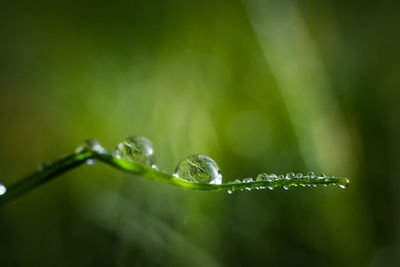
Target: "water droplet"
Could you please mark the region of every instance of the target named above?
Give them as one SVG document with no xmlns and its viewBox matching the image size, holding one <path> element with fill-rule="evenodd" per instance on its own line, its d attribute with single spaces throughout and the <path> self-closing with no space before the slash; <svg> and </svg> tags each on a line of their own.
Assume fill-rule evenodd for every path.
<svg viewBox="0 0 400 267">
<path fill-rule="evenodd" d="M 234 180 L 234 183 L 239 184 L 237 183 L 242 183 L 242 181 L 238 179 Z"/>
<path fill-rule="evenodd" d="M 286 185 L 282 187 L 286 190 L 289 190 L 289 186 Z"/>
<path fill-rule="evenodd" d="M 345 178 L 344 178 L 342 179 L 341 179 L 339 183 L 339 187 L 344 189 L 348 187 L 350 183 L 349 179 Z"/>
<path fill-rule="evenodd" d="M 233 194 L 234 191 L 232 190 L 227 190 L 228 195 L 229 194 Z"/>
<path fill-rule="evenodd" d="M 280 175 L 278 175 L 278 180 L 282 180 L 287 178 L 282 174 Z"/>
<path fill-rule="evenodd" d="M 291 179 L 295 178 L 295 174 L 292 172 L 286 174 L 286 179 Z"/>
<path fill-rule="evenodd" d="M 268 174 L 264 173 L 259 173 L 261 174 L 257 175 L 256 181 L 260 182 L 268 180 Z"/>
<path fill-rule="evenodd" d="M 94 159 L 88 159 L 87 161 L 86 159 L 86 164 L 89 165 L 94 165 L 98 162 Z"/>
<path fill-rule="evenodd" d="M 7 190 L 7 189 L 4 185 L 0 183 L 0 196 L 5 194 Z"/>
<path fill-rule="evenodd" d="M 105 152 L 105 148 L 101 145 L 99 141 L 95 139 L 87 139 L 89 140 L 85 140 L 83 144 L 82 144 L 76 148 L 75 153 L 80 153 L 86 151 L 92 150 L 99 153 L 103 153 Z"/>
<path fill-rule="evenodd" d="M 220 184 L 222 183 L 222 177 L 221 172 L 215 161 L 207 156 L 203 155 L 192 155 L 185 159 L 180 162 L 175 170 L 175 174 L 180 178 L 185 179 L 189 181 L 201 183 Z"/>
<path fill-rule="evenodd" d="M 158 166 L 154 164 L 150 167 L 152 168 L 159 171 L 160 170 Z"/>
<path fill-rule="evenodd" d="M 255 181 L 250 177 L 248 178 L 243 179 L 243 183 L 250 183 Z"/>
<path fill-rule="evenodd" d="M 94 151 L 98 153 L 103 153 L 105 152 L 105 148 L 101 145 L 99 141 L 95 139 L 87 139 L 89 140 L 85 140 L 83 144 L 79 145 L 75 150 L 75 153 L 81 153 L 87 151 Z"/>
<path fill-rule="evenodd" d="M 296 176 L 296 178 L 300 179 L 303 178 L 303 174 L 301 173 L 297 173 Z"/>
<path fill-rule="evenodd" d="M 51 165 L 51 161 L 46 161 L 48 160 L 44 161 L 43 161 L 39 163 L 37 169 L 38 167 L 38 171 L 42 171 L 46 169 Z"/>
<path fill-rule="evenodd" d="M 268 174 L 268 179 L 267 180 L 271 182 L 276 181 L 278 178 L 276 174 L 270 174 L 269 176 Z"/>
<path fill-rule="evenodd" d="M 309 176 L 311 178 L 316 178 L 316 176 L 314 172 L 310 172 L 306 175 Z"/>
<path fill-rule="evenodd" d="M 269 186 L 268 189 L 270 190 L 274 190 L 274 187 L 273 186 Z"/>
<path fill-rule="evenodd" d="M 154 151 L 153 146 L 150 140 L 145 137 L 139 136 L 129 136 L 122 142 L 118 144 L 116 154 L 117 157 L 124 160 L 131 161 L 151 166 L 154 164 Z"/>
</svg>

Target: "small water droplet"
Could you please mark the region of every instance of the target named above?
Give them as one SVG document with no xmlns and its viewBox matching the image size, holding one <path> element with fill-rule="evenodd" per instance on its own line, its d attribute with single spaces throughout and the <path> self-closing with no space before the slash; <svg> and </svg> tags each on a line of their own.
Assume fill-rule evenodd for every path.
<svg viewBox="0 0 400 267">
<path fill-rule="evenodd" d="M 150 167 L 156 170 L 160 170 L 157 165 L 154 164 Z"/>
<path fill-rule="evenodd" d="M 1 182 L 0 184 L 0 196 L 5 194 L 7 190 L 7 189 Z"/>
<path fill-rule="evenodd" d="M 154 164 L 155 159 L 153 146 L 150 140 L 145 137 L 141 136 L 129 136 L 122 142 L 118 144 L 116 153 L 116 157 L 124 160 L 131 161 L 151 166 Z"/>
<path fill-rule="evenodd" d="M 180 162 L 176 168 L 175 173 L 179 178 L 188 180 L 189 181 L 201 183 L 220 184 L 222 183 L 222 177 L 221 172 L 215 161 L 207 156 L 203 155 L 192 155 L 185 159 Z"/>
<path fill-rule="evenodd" d="M 248 178 L 243 179 L 243 183 L 250 183 L 255 181 L 250 177 Z"/>
<path fill-rule="evenodd" d="M 274 190 L 274 187 L 273 186 L 269 186 L 268 189 L 270 190 Z"/>
<path fill-rule="evenodd" d="M 38 171 L 42 171 L 46 169 L 52 164 L 51 161 L 45 160 L 47 161 L 43 161 L 39 163 L 37 169 L 38 167 Z"/>
<path fill-rule="evenodd" d="M 344 178 L 342 179 L 341 179 L 339 183 L 339 187 L 344 189 L 348 187 L 350 183 L 349 179 L 345 178 Z"/>
<path fill-rule="evenodd" d="M 238 179 L 234 180 L 234 183 L 239 184 L 237 183 L 242 183 L 242 181 Z"/>
<path fill-rule="evenodd" d="M 311 178 L 316 178 L 316 176 L 314 172 L 310 172 L 306 175 L 309 176 Z"/>
<path fill-rule="evenodd" d="M 312 184 L 313 187 L 317 187 L 317 184 Z"/>
<path fill-rule="evenodd" d="M 256 181 L 263 181 L 267 180 L 268 176 L 267 174 L 263 173 L 261 174 L 259 174 L 256 179 Z"/>
<path fill-rule="evenodd" d="M 105 152 L 105 148 L 101 145 L 99 141 L 95 139 L 87 139 L 89 140 L 85 140 L 83 144 L 79 145 L 75 150 L 75 153 L 79 154 L 80 153 L 91 150 L 96 152 L 99 153 L 103 153 Z"/>
<path fill-rule="evenodd" d="M 276 174 L 270 174 L 269 176 L 268 174 L 268 179 L 267 180 L 271 182 L 276 181 L 278 178 Z"/>
<path fill-rule="evenodd" d="M 234 191 L 232 190 L 227 190 L 228 195 L 229 194 L 233 194 Z"/>
<path fill-rule="evenodd" d="M 289 190 L 289 186 L 286 185 L 282 187 L 286 190 Z"/>
<path fill-rule="evenodd" d="M 286 174 L 286 179 L 291 179 L 295 178 L 295 174 L 292 172 Z"/>
<path fill-rule="evenodd" d="M 87 161 L 86 159 L 86 164 L 89 165 L 94 165 L 98 162 L 94 159 L 88 159 Z"/>
<path fill-rule="evenodd" d="M 300 179 L 303 178 L 303 174 L 301 173 L 297 173 L 296 176 L 296 178 Z"/>
</svg>

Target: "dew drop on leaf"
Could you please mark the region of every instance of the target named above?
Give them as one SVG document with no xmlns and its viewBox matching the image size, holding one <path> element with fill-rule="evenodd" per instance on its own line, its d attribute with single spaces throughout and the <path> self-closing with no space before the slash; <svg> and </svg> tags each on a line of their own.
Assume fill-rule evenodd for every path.
<svg viewBox="0 0 400 267">
<path fill-rule="evenodd" d="M 153 166 L 155 157 L 154 156 L 154 151 L 153 146 L 150 140 L 145 137 L 139 136 L 129 136 L 122 142 L 118 144 L 116 154 L 117 157 L 124 160 L 131 161 L 143 164 L 150 166 Z"/>
<path fill-rule="evenodd" d="M 292 172 L 288 173 L 287 172 L 286 177 L 287 179 L 291 179 L 295 178 L 295 174 Z"/>
<path fill-rule="evenodd" d="M 90 150 L 94 151 L 98 153 L 104 153 L 105 151 L 104 147 L 102 146 L 98 140 L 94 139 L 89 139 L 84 142 L 84 143 L 80 145 L 76 148 L 75 153 L 81 153 L 85 151 L 90 151 Z"/>
<path fill-rule="evenodd" d="M 251 177 L 243 179 L 243 183 L 249 183 L 254 182 L 252 178 Z"/>
<path fill-rule="evenodd" d="M 277 180 L 278 178 L 276 174 L 270 174 L 268 177 L 268 181 L 272 182 Z"/>
<path fill-rule="evenodd" d="M 301 173 L 297 173 L 296 176 L 296 178 L 300 179 L 303 178 L 303 174 Z"/>
<path fill-rule="evenodd" d="M 181 161 L 176 168 L 174 176 L 193 182 L 201 183 L 220 184 L 222 183 L 222 177 L 221 172 L 215 161 L 207 156 L 203 155 L 192 155 Z"/>
<path fill-rule="evenodd" d="M 339 187 L 344 189 L 348 187 L 350 183 L 349 179 L 345 178 L 343 178 L 339 183 Z"/>
</svg>

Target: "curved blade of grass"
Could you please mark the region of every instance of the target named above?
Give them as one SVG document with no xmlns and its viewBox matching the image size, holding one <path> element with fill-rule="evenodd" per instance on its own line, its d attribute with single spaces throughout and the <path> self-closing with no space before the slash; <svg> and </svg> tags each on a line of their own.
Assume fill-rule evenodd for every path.
<svg viewBox="0 0 400 267">
<path fill-rule="evenodd" d="M 292 179 L 283 178 L 271 180 L 262 180 L 250 181 L 245 179 L 243 182 L 231 182 L 220 184 L 209 184 L 190 182 L 139 163 L 124 160 L 116 157 L 110 153 L 95 151 L 91 149 L 87 149 L 62 158 L 56 161 L 42 169 L 27 176 L 15 184 L 8 187 L 5 193 L 0 196 L 0 206 L 4 206 L 3 205 L 46 182 L 92 159 L 97 160 L 128 173 L 145 177 L 184 188 L 196 190 L 211 191 L 219 191 L 223 190 L 228 191 L 260 189 L 305 185 L 330 184 L 338 184 L 345 188 L 349 183 L 348 178 L 339 178 L 331 176 L 318 177 L 304 176 L 301 178 L 290 178 Z"/>
</svg>

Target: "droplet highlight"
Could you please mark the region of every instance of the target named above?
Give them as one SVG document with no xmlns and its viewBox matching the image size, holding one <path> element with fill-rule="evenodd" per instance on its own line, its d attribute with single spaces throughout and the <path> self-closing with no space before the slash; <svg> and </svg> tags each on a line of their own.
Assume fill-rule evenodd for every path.
<svg viewBox="0 0 400 267">
<path fill-rule="evenodd" d="M 7 189 L 1 182 L 0 184 L 0 196 L 4 195 L 6 193 Z"/>
</svg>

